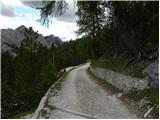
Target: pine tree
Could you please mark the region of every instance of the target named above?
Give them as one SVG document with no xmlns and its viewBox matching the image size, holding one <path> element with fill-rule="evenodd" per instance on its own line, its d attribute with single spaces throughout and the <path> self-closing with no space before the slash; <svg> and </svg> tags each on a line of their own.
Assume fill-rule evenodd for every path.
<svg viewBox="0 0 160 120">
<path fill-rule="evenodd" d="M 99 1 L 90 1 L 86 2 L 82 1 L 78 1 L 77 5 L 78 9 L 77 13 L 76 11 L 76 15 L 77 15 L 79 19 L 77 21 L 78 27 L 79 25 L 79 30 L 77 32 L 78 34 L 82 34 L 84 33 L 86 35 L 91 37 L 91 39 L 94 39 L 97 34 L 103 27 L 103 25 L 105 21 L 105 13 L 104 15 L 105 10 L 103 6 L 103 2 Z"/>
</svg>

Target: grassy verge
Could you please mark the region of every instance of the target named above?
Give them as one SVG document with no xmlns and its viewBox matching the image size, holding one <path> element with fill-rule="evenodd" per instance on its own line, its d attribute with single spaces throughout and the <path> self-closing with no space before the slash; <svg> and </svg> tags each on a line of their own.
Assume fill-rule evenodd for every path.
<svg viewBox="0 0 160 120">
<path fill-rule="evenodd" d="M 140 100 L 144 98 L 145 99 L 148 101 L 150 101 L 149 105 L 147 106 L 154 107 L 154 109 L 151 115 L 153 117 L 151 118 L 156 118 L 156 120 L 159 116 L 159 89 L 153 88 L 149 88 L 151 89 L 146 89 L 139 91 L 137 91 L 126 94 L 124 95 L 129 99 L 135 101 L 138 103 Z"/>
<path fill-rule="evenodd" d="M 149 101 L 150 101 L 149 105 L 155 108 L 159 108 L 159 90 L 155 88 L 149 88 L 151 89 L 146 89 L 139 91 L 137 91 L 126 94 L 126 96 L 132 99 L 133 100 L 138 101 L 142 99 L 143 98 L 144 98 Z"/>
<path fill-rule="evenodd" d="M 152 62 L 151 61 L 143 60 L 142 60 L 136 64 L 132 65 L 129 66 L 125 68 L 124 66 L 127 62 L 127 58 L 124 56 L 119 56 L 115 58 L 114 57 L 110 57 L 106 59 L 102 58 L 92 62 L 91 66 L 94 68 L 100 67 L 101 68 L 109 69 L 114 71 L 117 72 L 128 75 L 133 77 L 137 77 L 144 78 L 144 75 L 142 74 L 142 70 L 148 65 Z"/>
</svg>

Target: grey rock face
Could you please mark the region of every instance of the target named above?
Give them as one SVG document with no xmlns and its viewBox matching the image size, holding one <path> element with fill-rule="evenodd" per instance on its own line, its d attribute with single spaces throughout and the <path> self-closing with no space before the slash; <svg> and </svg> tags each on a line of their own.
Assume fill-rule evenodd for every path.
<svg viewBox="0 0 160 120">
<path fill-rule="evenodd" d="M 137 78 L 129 76 L 119 73 L 109 70 L 101 68 L 94 68 L 90 67 L 90 71 L 96 76 L 100 78 L 105 80 L 112 85 L 121 90 L 124 92 L 134 91 L 141 90 L 148 87 L 148 80 L 146 79 L 141 78 Z"/>
<path fill-rule="evenodd" d="M 4 51 L 8 51 L 12 53 L 16 53 L 18 50 L 20 46 L 21 42 L 24 38 L 25 37 L 24 35 L 24 31 L 26 27 L 23 25 L 14 30 L 10 29 L 1 29 L 1 49 Z M 50 47 L 52 43 L 55 43 L 55 46 L 57 46 L 61 44 L 62 44 L 62 40 L 58 37 L 56 37 L 52 35 L 48 37 L 47 35 L 47 37 L 43 37 L 43 35 L 39 34 L 37 41 L 38 41 L 42 44 L 48 47 Z"/>
<path fill-rule="evenodd" d="M 158 66 L 159 68 L 159 63 L 160 62 L 156 61 L 155 62 L 146 67 L 143 71 L 143 74 L 147 76 L 149 80 L 149 86 L 154 88 L 158 88 L 159 86 L 159 71 Z"/>
<path fill-rule="evenodd" d="M 150 102 L 143 98 L 144 99 L 142 99 L 138 102 L 138 106 L 141 108 L 147 107 L 147 106 Z"/>
<path fill-rule="evenodd" d="M 19 48 L 20 44 L 21 40 L 22 42 L 23 36 L 22 34 L 16 34 L 16 31 L 15 31 L 11 29 L 2 29 L 1 32 L 1 44 L 2 50 L 7 51 L 5 50 L 12 51 L 13 49 L 13 48 L 8 46 L 8 44 L 13 45 Z"/>
</svg>

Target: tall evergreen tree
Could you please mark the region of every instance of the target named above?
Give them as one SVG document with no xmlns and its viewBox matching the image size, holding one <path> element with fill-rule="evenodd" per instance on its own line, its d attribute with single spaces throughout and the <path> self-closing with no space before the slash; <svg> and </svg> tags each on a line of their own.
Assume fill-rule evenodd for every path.
<svg viewBox="0 0 160 120">
<path fill-rule="evenodd" d="M 78 9 L 76 13 L 76 15 L 77 15 L 79 19 L 78 18 L 77 23 L 79 27 L 79 29 L 77 33 L 80 34 L 84 34 L 82 33 L 86 34 L 86 35 L 91 37 L 91 39 L 94 39 L 96 35 L 103 27 L 105 20 L 105 13 L 104 15 L 105 10 L 103 6 L 103 2 L 99 1 L 88 1 L 86 2 L 82 1 L 78 1 L 77 5 Z"/>
</svg>

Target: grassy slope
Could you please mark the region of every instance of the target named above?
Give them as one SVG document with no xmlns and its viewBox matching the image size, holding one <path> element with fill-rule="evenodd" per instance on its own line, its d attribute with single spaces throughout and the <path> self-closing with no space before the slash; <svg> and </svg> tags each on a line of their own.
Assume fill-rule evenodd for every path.
<svg viewBox="0 0 160 120">
<path fill-rule="evenodd" d="M 95 61 L 92 62 L 91 66 L 94 68 L 98 67 L 108 69 L 121 73 L 135 77 L 139 77 L 142 78 L 145 76 L 142 73 L 142 71 L 145 67 L 151 63 L 152 62 L 143 60 L 136 64 L 125 68 L 124 66 L 127 62 L 127 60 L 124 56 L 120 56 L 116 58 L 111 57 L 106 59 L 99 59 Z"/>
</svg>

